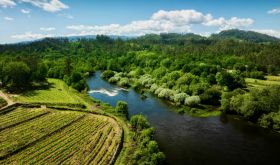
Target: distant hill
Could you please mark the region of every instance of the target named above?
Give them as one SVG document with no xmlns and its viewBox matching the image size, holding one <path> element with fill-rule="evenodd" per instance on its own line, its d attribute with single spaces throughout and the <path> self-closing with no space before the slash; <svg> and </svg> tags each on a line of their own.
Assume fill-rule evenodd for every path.
<svg viewBox="0 0 280 165">
<path fill-rule="evenodd" d="M 138 37 L 138 40 L 144 42 L 150 42 L 155 43 L 176 44 L 188 41 L 199 40 L 203 40 L 208 38 L 201 36 L 197 34 L 191 33 L 182 34 L 176 33 L 162 33 L 160 34 L 147 34 L 143 36 Z"/>
<path fill-rule="evenodd" d="M 247 31 L 235 29 L 231 29 L 233 30 L 227 30 L 219 32 L 221 33 L 216 34 L 212 34 L 210 37 L 210 39 L 231 39 L 242 40 L 254 42 L 260 43 L 269 42 L 280 42 L 280 39 L 275 37 L 260 33 L 252 31 Z"/>
<path fill-rule="evenodd" d="M 74 36 L 66 37 L 70 40 L 68 41 L 76 41 L 82 39 L 96 39 L 96 36 L 98 35 L 87 35 L 83 36 Z M 122 36 L 114 35 L 110 35 L 108 36 L 112 39 L 120 39 L 125 40 L 133 38 L 136 38 L 133 36 Z"/>
<path fill-rule="evenodd" d="M 252 31 L 247 31 L 236 29 L 231 29 L 233 30 L 229 30 L 221 31 L 221 32 L 217 34 L 213 34 L 209 37 L 205 37 L 198 34 L 190 33 L 170 33 L 152 34 L 148 34 L 141 36 L 126 36 L 110 35 L 106 36 L 113 40 L 117 39 L 128 40 L 132 39 L 136 39 L 140 42 L 162 43 L 167 44 L 181 44 L 187 42 L 196 43 L 194 42 L 203 43 L 210 43 L 216 40 L 224 40 L 231 39 L 241 41 L 246 41 L 258 43 L 279 42 L 280 42 L 280 38 L 278 38 L 261 33 L 256 32 Z M 95 40 L 98 35 L 85 35 L 83 36 L 55 37 L 39 39 L 31 41 L 25 41 L 16 43 L 6 44 L 0 44 L 0 46 L 3 45 L 21 45 L 44 42 L 49 42 L 66 40 L 72 42 L 85 39 L 88 40 Z"/>
</svg>

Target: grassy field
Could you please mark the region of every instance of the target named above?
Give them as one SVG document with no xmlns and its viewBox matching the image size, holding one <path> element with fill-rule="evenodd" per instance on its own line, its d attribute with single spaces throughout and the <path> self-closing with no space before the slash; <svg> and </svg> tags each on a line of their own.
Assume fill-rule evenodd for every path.
<svg viewBox="0 0 280 165">
<path fill-rule="evenodd" d="M 266 78 L 265 76 L 266 80 L 262 80 L 250 78 L 246 78 L 245 80 L 246 82 L 249 86 L 250 87 L 262 87 L 270 85 L 280 85 L 280 76 L 266 76 Z"/>
<path fill-rule="evenodd" d="M 18 102 L 31 103 L 38 103 L 42 104 L 46 103 L 57 104 L 84 104 L 84 100 L 77 96 L 77 91 L 67 86 L 67 84 L 61 80 L 55 79 L 48 79 L 49 85 L 50 83 L 50 88 L 48 89 L 42 89 L 29 91 L 19 95 L 13 97 L 14 100 Z"/>
<path fill-rule="evenodd" d="M 116 121 L 108 117 L 88 113 L 69 111 L 62 111 L 40 108 L 34 109 L 18 108 L 8 113 L 0 116 L 0 164 L 109 164 L 113 157 L 121 140 L 121 129 L 116 122 Z"/>
</svg>

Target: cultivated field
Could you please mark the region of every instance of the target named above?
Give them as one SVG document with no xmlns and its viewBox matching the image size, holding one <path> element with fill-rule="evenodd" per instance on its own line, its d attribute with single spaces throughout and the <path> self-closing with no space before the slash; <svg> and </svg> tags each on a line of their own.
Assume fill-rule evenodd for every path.
<svg viewBox="0 0 280 165">
<path fill-rule="evenodd" d="M 246 78 L 245 80 L 247 84 L 251 87 L 262 87 L 270 85 L 280 85 L 280 76 L 266 76 L 266 78 L 265 76 L 266 80 L 262 80 L 250 78 Z"/>
<path fill-rule="evenodd" d="M 77 97 L 77 95 L 76 91 L 69 87 L 62 80 L 54 79 L 48 79 L 49 85 L 50 83 L 50 88 L 48 89 L 35 90 L 26 92 L 18 96 L 12 98 L 17 102 L 32 103 L 42 103 L 61 104 L 83 104 L 83 100 L 81 98 Z"/>
<path fill-rule="evenodd" d="M 112 161 L 121 141 L 122 131 L 116 122 L 116 121 L 108 117 L 81 112 L 71 111 L 61 111 L 43 108 L 18 108 L 5 114 L 0 114 L 0 164 L 110 164 Z"/>
</svg>

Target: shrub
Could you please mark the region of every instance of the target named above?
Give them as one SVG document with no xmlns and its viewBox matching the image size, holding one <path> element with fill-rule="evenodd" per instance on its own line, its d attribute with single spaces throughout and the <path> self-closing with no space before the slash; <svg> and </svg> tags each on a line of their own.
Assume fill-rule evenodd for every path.
<svg viewBox="0 0 280 165">
<path fill-rule="evenodd" d="M 200 102 L 200 97 L 198 96 L 189 96 L 191 97 L 187 97 L 185 100 L 185 105 L 191 106 L 192 107 L 197 106 Z"/>
<path fill-rule="evenodd" d="M 128 113 L 128 106 L 126 102 L 122 101 L 118 101 L 117 104 L 116 108 L 115 108 L 117 112 L 123 114 L 127 115 Z"/>
<path fill-rule="evenodd" d="M 280 131 L 280 110 L 279 112 L 275 113 L 277 112 L 272 112 L 268 114 L 263 115 L 259 120 L 260 121 L 258 121 L 261 126 L 265 128 L 272 128 L 278 131 Z"/>
<path fill-rule="evenodd" d="M 115 73 L 114 72 L 110 70 L 105 70 L 107 71 L 104 71 L 101 75 L 102 78 L 107 80 L 115 75 Z"/>
<path fill-rule="evenodd" d="M 163 91 L 162 89 L 158 95 L 158 97 L 162 98 L 169 99 L 171 100 L 173 97 L 175 93 L 175 91 L 168 89 L 163 89 Z"/>
<path fill-rule="evenodd" d="M 2 74 L 6 76 L 5 77 L 6 82 L 2 82 L 5 84 L 7 83 L 10 87 L 22 88 L 23 87 L 28 86 L 31 81 L 30 76 L 31 78 L 31 71 L 29 67 L 28 67 L 26 63 L 22 62 L 11 62 L 7 64 L 3 67 L 3 71 Z"/>
<path fill-rule="evenodd" d="M 175 94 L 173 98 L 174 102 L 179 105 L 182 104 L 184 104 L 185 99 L 190 96 L 185 93 L 177 93 L 179 94 Z"/>
<path fill-rule="evenodd" d="M 71 86 L 75 89 L 79 91 L 86 90 L 87 90 L 88 86 L 86 80 L 83 79 L 75 83 L 71 83 L 73 84 Z"/>
<path fill-rule="evenodd" d="M 252 78 L 259 79 L 263 79 L 261 80 L 265 79 L 265 75 L 264 72 L 260 71 L 254 71 L 249 73 L 251 74 L 249 76 Z"/>
<path fill-rule="evenodd" d="M 271 112 L 278 113 L 280 104 L 280 87 L 278 86 L 270 86 L 272 87 L 260 88 L 254 88 L 250 90 L 250 92 L 243 94 L 245 92 L 240 92 L 240 90 L 234 91 L 227 94 L 223 94 L 222 97 L 222 108 L 228 110 L 232 111 L 230 112 L 235 112 L 247 118 L 252 121 L 258 121 L 265 127 L 269 122 L 270 116 L 265 116 L 265 114 L 270 114 L 268 113 L 274 114 Z M 262 119 L 258 118 L 262 117 Z"/>
<path fill-rule="evenodd" d="M 147 88 L 150 88 L 151 86 L 154 82 L 154 81 L 151 77 L 151 75 L 146 75 L 148 74 L 141 76 L 139 80 L 141 84 L 142 85 Z"/>
<path fill-rule="evenodd" d="M 143 115 L 136 115 L 131 118 L 130 123 L 132 127 L 136 130 L 134 137 L 137 146 L 137 150 L 133 152 L 132 159 L 132 163 L 130 164 L 144 164 L 157 165 L 164 164 L 165 159 L 165 155 L 161 152 L 160 153 L 158 145 L 156 141 L 154 141 L 154 129 L 150 127 L 150 125 L 147 120 Z"/>
<path fill-rule="evenodd" d="M 7 102 L 3 99 L 0 97 L 0 108 L 1 108 L 7 105 Z"/>
<path fill-rule="evenodd" d="M 201 94 L 211 86 L 207 83 L 203 82 L 199 83 L 191 84 L 189 87 L 192 92 L 192 95 L 197 95 Z"/>
<path fill-rule="evenodd" d="M 157 84 L 152 84 L 151 88 L 150 86 L 150 90 L 152 93 L 156 93 L 154 92 L 159 88 Z"/>
<path fill-rule="evenodd" d="M 214 105 L 219 105 L 220 103 L 221 95 L 221 93 L 218 89 L 214 88 L 209 88 L 211 89 L 207 89 L 201 96 L 200 94 L 201 102 L 201 103 L 205 104 Z"/>
<path fill-rule="evenodd" d="M 129 79 L 125 77 L 126 78 L 121 78 L 118 84 L 119 85 L 125 87 L 129 87 L 130 86 L 129 81 Z"/>
<path fill-rule="evenodd" d="M 130 125 L 131 123 L 132 128 L 134 128 L 134 129 L 139 131 L 140 130 L 146 129 L 150 127 L 150 125 L 146 118 L 142 115 L 140 114 L 141 115 L 136 115 L 132 116 L 130 120 Z"/>
<path fill-rule="evenodd" d="M 120 77 L 118 77 L 114 76 L 114 77 L 109 78 L 108 82 L 111 83 L 116 84 L 120 79 Z"/>
<path fill-rule="evenodd" d="M 230 112 L 230 105 L 231 107 L 230 102 L 232 97 L 237 95 L 239 94 L 243 94 L 246 92 L 242 90 L 238 88 L 238 89 L 235 90 L 230 92 L 223 92 L 221 96 L 221 110 L 225 112 Z"/>
<path fill-rule="evenodd" d="M 164 88 L 160 87 L 156 89 L 154 93 L 154 94 L 158 95 Z"/>
<path fill-rule="evenodd" d="M 231 73 L 225 72 L 217 72 L 216 77 L 215 75 L 216 79 L 216 80 L 219 85 L 227 87 L 229 90 L 233 90 L 237 88 L 241 88 L 245 86 L 245 81 L 240 72 L 235 72 Z"/>
</svg>

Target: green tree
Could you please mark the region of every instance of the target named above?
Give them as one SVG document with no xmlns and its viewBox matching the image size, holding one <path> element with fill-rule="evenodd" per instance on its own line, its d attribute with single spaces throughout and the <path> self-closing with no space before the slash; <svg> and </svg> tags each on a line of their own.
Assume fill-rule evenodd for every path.
<svg viewBox="0 0 280 165">
<path fill-rule="evenodd" d="M 118 101 L 115 109 L 116 109 L 117 112 L 123 114 L 128 115 L 128 106 L 126 102 L 122 101 Z"/>
<path fill-rule="evenodd" d="M 18 88 L 28 86 L 30 82 L 30 76 L 31 78 L 30 69 L 24 62 L 9 62 L 4 68 L 4 73 L 6 77 L 6 82 L 7 82 L 9 86 Z"/>
<path fill-rule="evenodd" d="M 105 70 L 107 71 L 102 72 L 101 76 L 102 78 L 107 80 L 115 75 L 115 73 L 114 72 L 110 70 Z"/>
<path fill-rule="evenodd" d="M 130 122 L 131 126 L 136 130 L 141 130 L 146 129 L 150 127 L 150 125 L 146 118 L 142 115 L 141 114 L 139 115 L 135 115 L 131 117 Z"/>
</svg>

